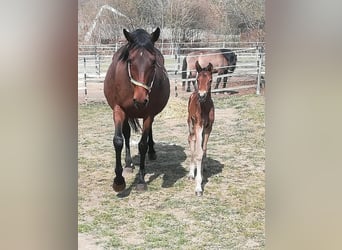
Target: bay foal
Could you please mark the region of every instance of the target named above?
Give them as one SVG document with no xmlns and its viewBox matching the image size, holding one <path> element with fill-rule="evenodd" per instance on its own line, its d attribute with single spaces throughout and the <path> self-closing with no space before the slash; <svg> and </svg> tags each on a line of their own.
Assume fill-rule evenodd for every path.
<svg viewBox="0 0 342 250">
<path fill-rule="evenodd" d="M 189 178 L 195 179 L 195 167 L 196 169 L 196 183 L 195 192 L 197 196 L 201 196 L 203 194 L 202 183 L 203 167 L 202 160 L 206 158 L 207 144 L 209 136 L 212 130 L 212 126 L 214 121 L 214 105 L 211 96 L 212 72 L 214 66 L 210 63 L 203 69 L 197 60 L 195 64 L 197 72 L 197 87 L 189 98 L 188 105 L 188 120 L 189 134 L 188 141 L 190 146 L 191 156 Z"/>
</svg>

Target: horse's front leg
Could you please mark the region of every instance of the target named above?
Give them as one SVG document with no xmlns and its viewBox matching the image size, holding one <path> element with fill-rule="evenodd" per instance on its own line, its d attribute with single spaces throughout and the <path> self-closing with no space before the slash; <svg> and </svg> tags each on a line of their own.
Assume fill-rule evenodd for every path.
<svg viewBox="0 0 342 250">
<path fill-rule="evenodd" d="M 152 125 L 153 119 L 154 118 L 150 117 L 144 119 L 143 124 L 143 130 L 141 139 L 138 145 L 139 149 L 140 159 L 140 167 L 138 175 L 138 180 L 137 189 L 140 190 L 145 190 L 148 188 L 144 179 L 145 175 L 145 157 L 148 149 L 148 145 L 147 141 Z"/>
<path fill-rule="evenodd" d="M 120 107 L 116 106 L 113 111 L 113 116 L 115 127 L 115 132 L 113 140 L 116 156 L 115 175 L 116 175 L 113 182 L 113 187 L 114 191 L 119 192 L 125 189 L 126 185 L 125 180 L 122 174 L 123 170 L 121 162 L 121 154 L 124 142 L 123 136 L 122 133 L 122 126 L 125 119 L 125 114 L 121 109 Z"/>
<path fill-rule="evenodd" d="M 195 85 L 195 81 L 191 80 L 188 80 L 195 77 L 195 73 L 191 72 L 190 73 L 187 80 L 187 90 L 185 91 L 190 92 L 191 92 L 190 81 L 193 85 L 194 89 L 196 89 Z"/>
<path fill-rule="evenodd" d="M 223 78 L 223 88 L 227 88 L 226 87 L 228 81 L 228 77 L 226 76 L 224 77 Z M 228 70 L 226 70 L 225 69 L 224 74 L 228 74 Z"/>
<path fill-rule="evenodd" d="M 187 80 L 187 87 L 186 91 L 189 92 L 191 92 L 190 81 L 191 80 Z M 190 76 L 189 77 L 190 79 Z"/>
<path fill-rule="evenodd" d="M 223 77 L 220 77 L 220 73 L 217 78 L 217 82 L 214 88 L 217 89 L 221 81 L 221 78 Z"/>
<path fill-rule="evenodd" d="M 154 148 L 154 144 L 155 144 L 153 140 L 152 125 L 151 126 L 148 139 L 148 156 L 150 160 L 156 160 L 157 156 L 155 151 Z"/>
</svg>

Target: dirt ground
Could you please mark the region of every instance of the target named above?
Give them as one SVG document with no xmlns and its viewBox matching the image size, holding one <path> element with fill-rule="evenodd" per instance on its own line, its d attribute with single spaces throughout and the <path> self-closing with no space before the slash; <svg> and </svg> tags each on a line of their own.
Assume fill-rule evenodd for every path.
<svg viewBox="0 0 342 250">
<path fill-rule="evenodd" d="M 136 174 L 129 174 L 125 177 L 128 187 L 121 197 L 112 192 L 114 152 L 112 143 L 113 125 L 111 111 L 106 102 L 103 92 L 103 83 L 87 83 L 87 96 L 83 90 L 78 90 L 79 104 L 87 103 L 91 105 L 79 105 L 79 220 L 78 249 L 167 249 L 166 243 L 173 245 L 175 249 L 197 246 L 202 249 L 264 249 L 265 243 L 264 224 L 265 210 L 264 197 L 265 193 L 264 180 L 265 176 L 264 107 L 264 99 L 265 89 L 261 89 L 261 96 L 255 96 L 256 88 L 252 87 L 224 93 L 213 93 L 215 104 L 215 119 L 214 128 L 209 140 L 209 150 L 207 162 L 209 169 L 206 173 L 205 188 L 205 195 L 199 199 L 193 195 L 194 183 L 186 178 L 189 162 L 189 150 L 187 140 L 186 108 L 187 98 L 190 94 L 182 89 L 181 83 L 170 76 L 171 91 L 169 103 L 154 123 L 154 134 L 158 156 L 158 161 L 146 161 L 148 192 L 140 193 L 134 189 Z M 231 77 L 226 87 L 249 85 L 255 84 L 255 79 L 246 77 Z M 133 133 L 131 139 L 131 151 L 135 166 L 139 163 L 138 149 L 137 145 L 141 135 Z"/>
</svg>

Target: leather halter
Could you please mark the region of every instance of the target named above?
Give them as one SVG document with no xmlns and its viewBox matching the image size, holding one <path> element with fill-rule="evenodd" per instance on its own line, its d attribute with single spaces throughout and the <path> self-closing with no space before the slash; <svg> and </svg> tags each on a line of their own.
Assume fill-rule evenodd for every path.
<svg viewBox="0 0 342 250">
<path fill-rule="evenodd" d="M 128 70 L 128 75 L 131 82 L 133 84 L 137 86 L 139 86 L 146 89 L 150 94 L 151 91 L 153 86 L 156 73 L 156 69 L 154 72 L 153 78 L 151 82 L 150 86 L 148 86 L 145 84 L 141 82 L 134 80 L 131 74 L 131 70 L 130 69 L 131 65 L 129 61 L 127 64 Z"/>
</svg>

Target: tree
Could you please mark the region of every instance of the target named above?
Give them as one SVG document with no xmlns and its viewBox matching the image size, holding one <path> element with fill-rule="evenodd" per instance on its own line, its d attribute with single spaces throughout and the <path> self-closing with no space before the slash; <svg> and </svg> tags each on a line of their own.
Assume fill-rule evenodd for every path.
<svg viewBox="0 0 342 250">
<path fill-rule="evenodd" d="M 125 18 L 108 10 L 104 10 L 99 17 L 91 37 L 91 43 L 99 43 L 105 39 L 116 40 L 122 38 L 122 29 L 125 28 L 131 30 L 138 28 L 144 28 L 150 32 L 158 26 L 164 30 L 169 30 L 171 34 L 171 40 L 175 42 L 191 41 L 208 36 L 215 35 L 219 37 L 221 36 L 228 41 L 232 39 L 232 35 L 238 36 L 242 33 L 264 30 L 265 21 L 264 10 L 265 0 L 212 0 L 208 1 L 202 0 L 195 1 L 191 0 L 128 0 L 124 1 L 116 0 L 80 0 L 79 5 L 79 39 L 80 43 L 84 42 L 84 38 L 102 6 L 107 5 L 125 15 Z"/>
</svg>

